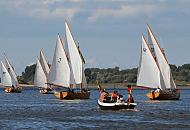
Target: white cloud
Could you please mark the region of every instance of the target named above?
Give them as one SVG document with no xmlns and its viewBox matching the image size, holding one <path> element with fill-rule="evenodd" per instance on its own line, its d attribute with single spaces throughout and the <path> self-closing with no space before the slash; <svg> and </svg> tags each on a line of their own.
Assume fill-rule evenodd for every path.
<svg viewBox="0 0 190 130">
<path fill-rule="evenodd" d="M 98 19 L 102 19 L 106 18 L 104 19 L 110 18 L 108 19 L 117 18 L 127 18 L 131 16 L 146 15 L 152 14 L 159 11 L 163 11 L 162 7 L 150 4 L 140 5 L 135 5 L 131 4 L 133 5 L 121 5 L 119 8 L 115 9 L 112 8 L 108 9 L 98 9 L 93 13 L 92 14 L 89 18 L 88 16 L 88 21 L 93 22 L 97 21 Z"/>
<path fill-rule="evenodd" d="M 1 10 L 2 10 L 15 14 L 20 15 L 24 15 L 40 19 L 47 19 L 64 18 L 70 18 L 74 17 L 76 13 L 80 12 L 80 3 L 79 5 L 80 0 L 72 0 L 68 1 L 64 0 L 3 0 L 1 1 L 0 2 L 0 6 Z"/>
<path fill-rule="evenodd" d="M 64 17 L 68 18 L 66 17 L 72 18 L 78 11 L 78 9 L 76 8 L 72 8 L 68 9 L 61 7 L 62 8 L 57 8 L 53 10 L 51 10 L 47 8 L 43 8 L 39 9 L 39 8 L 32 10 L 26 13 L 28 14 L 28 15 L 39 18 L 47 19 L 62 18 L 66 18 Z"/>
<path fill-rule="evenodd" d="M 182 5 L 189 5 L 189 0 L 175 0 L 174 2 L 170 2 L 170 0 L 153 0 L 155 1 L 149 0 L 96 0 L 1 0 L 0 3 L 0 11 L 6 11 L 12 13 L 12 14 L 21 15 L 32 17 L 39 19 L 62 19 L 69 18 L 71 19 L 77 15 L 77 14 L 81 13 L 85 14 L 81 16 L 86 16 L 87 14 L 87 20 L 91 22 L 96 22 L 97 20 L 104 19 L 108 20 L 126 18 L 138 16 L 152 16 L 158 13 L 164 13 L 171 9 L 175 10 L 176 6 L 178 8 Z M 184 10 L 184 13 L 188 14 L 188 8 L 181 8 L 178 11 Z"/>
</svg>

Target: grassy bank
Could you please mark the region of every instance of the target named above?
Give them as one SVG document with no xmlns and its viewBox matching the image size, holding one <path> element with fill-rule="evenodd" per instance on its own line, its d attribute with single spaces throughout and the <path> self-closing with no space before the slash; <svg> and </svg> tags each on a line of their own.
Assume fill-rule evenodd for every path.
<svg viewBox="0 0 190 130">
<path fill-rule="evenodd" d="M 105 89 L 127 89 L 127 85 L 129 85 L 129 84 L 133 86 L 133 89 L 147 89 L 145 88 L 135 87 L 135 84 L 131 83 L 132 84 L 128 83 L 101 83 L 101 86 Z M 177 83 L 177 88 L 180 89 L 190 89 L 190 83 L 182 82 L 178 83 L 180 82 Z M 98 89 L 97 84 L 88 84 L 88 88 L 91 89 Z M 33 88 L 34 86 L 35 85 L 20 84 L 21 87 L 26 88 Z M 0 87 L 3 88 L 4 88 L 4 85 L 3 87 L 1 83 L 0 82 Z"/>
<path fill-rule="evenodd" d="M 118 89 L 116 88 L 121 89 L 126 89 L 129 84 L 133 86 L 134 89 L 147 89 L 145 88 L 136 87 L 136 85 L 132 83 L 131 84 L 129 83 L 101 83 L 101 86 L 106 89 L 114 89 L 114 88 Z M 190 89 L 190 83 L 188 84 L 184 82 L 183 83 L 181 82 L 177 84 L 177 88 L 180 89 Z M 97 84 L 88 84 L 89 89 L 97 89 Z"/>
</svg>

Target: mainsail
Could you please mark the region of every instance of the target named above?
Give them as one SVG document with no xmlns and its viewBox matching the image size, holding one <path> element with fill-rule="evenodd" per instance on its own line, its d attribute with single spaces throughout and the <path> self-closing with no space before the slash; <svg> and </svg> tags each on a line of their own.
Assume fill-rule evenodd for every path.
<svg viewBox="0 0 190 130">
<path fill-rule="evenodd" d="M 148 32 L 152 41 L 152 42 L 154 49 L 155 54 L 157 61 L 158 64 L 160 69 L 161 75 L 161 86 L 163 89 L 166 88 L 176 88 L 176 86 L 173 80 L 171 73 L 170 67 L 166 58 L 160 46 L 155 38 L 154 34 L 153 34 L 151 29 L 148 25 Z"/>
<path fill-rule="evenodd" d="M 5 64 L 6 68 L 9 73 L 11 77 L 12 84 L 14 87 L 18 87 L 19 83 L 18 84 L 17 76 L 12 66 L 6 56 L 5 57 Z"/>
<path fill-rule="evenodd" d="M 66 41 L 66 36 L 65 36 L 63 41 L 62 42 L 63 47 L 65 51 L 69 65 L 70 69 L 70 87 L 72 88 L 76 88 L 76 85 L 73 73 L 72 66 L 71 65 L 69 53 L 67 43 L 66 45 L 67 39 Z"/>
<path fill-rule="evenodd" d="M 161 86 L 160 83 L 160 72 L 158 67 L 156 63 L 154 58 L 153 57 L 149 47 L 145 40 L 145 39 L 142 35 L 142 40 L 140 61 L 140 64 L 138 69 L 139 69 L 138 71 L 137 86 L 147 87 L 152 88 L 156 88 Z"/>
<path fill-rule="evenodd" d="M 11 86 L 12 86 L 11 76 L 10 75 L 7 70 L 2 61 L 1 62 L 1 84 L 2 82 L 3 86 L 8 86 L 6 87 Z"/>
<path fill-rule="evenodd" d="M 85 75 L 84 67 L 83 66 L 82 79 L 83 81 L 82 82 L 83 87 L 87 88 L 88 86 L 87 86 L 86 76 Z M 84 66 L 84 65 L 83 65 Z"/>
<path fill-rule="evenodd" d="M 73 72 L 72 67 L 70 62 L 69 61 L 70 71 L 70 86 L 71 84 L 74 89 L 76 86 L 76 85 Z"/>
<path fill-rule="evenodd" d="M 46 59 L 44 55 L 42 48 L 40 52 L 40 56 L 39 60 L 43 69 L 46 76 L 47 78 L 50 70 Z"/>
<path fill-rule="evenodd" d="M 37 57 L 36 64 L 35 74 L 34 81 L 34 86 L 36 86 L 42 88 L 47 88 L 47 79 L 43 69 L 38 58 Z"/>
<path fill-rule="evenodd" d="M 71 66 L 73 73 L 74 79 L 76 84 L 81 84 L 83 81 L 83 62 L 79 53 L 78 48 L 74 40 L 71 32 L 69 27 L 67 23 L 65 22 L 66 37 L 68 48 L 69 55 L 70 59 Z"/>
<path fill-rule="evenodd" d="M 57 41 L 56 45 L 53 59 L 49 74 L 48 81 L 48 82 L 53 84 L 55 85 L 59 85 L 65 87 L 69 87 L 70 85 L 70 71 L 69 64 L 67 59 L 66 54 L 63 47 L 61 39 L 58 33 Z"/>
</svg>

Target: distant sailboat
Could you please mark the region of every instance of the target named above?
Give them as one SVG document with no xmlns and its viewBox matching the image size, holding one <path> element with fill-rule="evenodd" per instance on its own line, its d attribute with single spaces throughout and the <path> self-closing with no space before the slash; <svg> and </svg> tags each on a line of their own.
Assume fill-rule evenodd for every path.
<svg viewBox="0 0 190 130">
<path fill-rule="evenodd" d="M 12 82 L 11 77 L 6 68 L 2 61 L 1 62 L 1 82 L 3 86 L 8 87 L 12 87 Z"/>
<path fill-rule="evenodd" d="M 149 41 L 151 38 L 151 46 L 149 45 L 148 44 L 143 36 L 142 37 L 141 53 L 140 62 L 137 79 L 137 86 L 146 87 L 153 89 L 158 89 L 147 94 L 147 97 L 151 98 L 149 99 L 160 100 L 178 100 L 180 97 L 180 93 L 178 89 L 176 89 L 176 86 L 172 77 L 170 67 L 166 58 L 165 55 L 161 49 L 160 46 L 156 40 L 149 26 L 148 25 L 148 29 Z"/>
<path fill-rule="evenodd" d="M 4 73 L 5 71 L 6 76 L 7 74 L 6 78 L 8 78 L 10 76 L 11 77 L 11 81 L 12 85 L 10 86 L 6 86 L 5 91 L 5 92 L 10 93 L 19 93 L 23 90 L 22 89 L 19 85 L 16 74 L 12 66 L 6 56 L 5 55 L 5 67 L 4 65 L 2 62 L 2 68 Z M 4 69 L 3 70 L 4 67 L 6 68 Z M 7 69 L 7 73 L 6 71 Z"/>
<path fill-rule="evenodd" d="M 47 82 L 47 78 L 45 73 L 38 58 L 37 58 L 36 62 L 36 66 L 34 80 L 34 86 L 36 86 L 40 88 L 40 93 L 43 94 L 52 94 L 53 93 L 52 89 L 48 87 Z"/>
</svg>

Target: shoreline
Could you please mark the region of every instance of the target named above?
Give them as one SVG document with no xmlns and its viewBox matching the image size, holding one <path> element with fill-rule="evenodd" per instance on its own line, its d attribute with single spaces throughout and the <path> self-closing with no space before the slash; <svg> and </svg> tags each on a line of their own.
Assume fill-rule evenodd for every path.
<svg viewBox="0 0 190 130">
<path fill-rule="evenodd" d="M 130 84 L 122 83 L 102 83 L 101 86 L 105 89 L 127 89 L 127 85 L 128 85 Z M 181 90 L 190 89 L 190 86 L 185 85 L 183 86 L 181 85 L 177 85 L 177 89 L 183 89 Z M 146 90 L 150 90 L 150 88 L 137 87 L 135 84 L 131 84 L 133 87 L 133 89 Z M 98 89 L 97 86 L 97 84 L 88 84 L 88 88 L 91 89 Z"/>
<path fill-rule="evenodd" d="M 123 83 L 102 83 L 101 86 L 105 89 L 127 89 L 127 85 L 128 85 L 130 84 Z M 33 85 L 24 84 L 20 84 L 20 87 L 27 88 L 35 88 L 35 86 Z M 98 89 L 97 84 L 89 84 L 87 85 L 89 89 Z M 183 89 L 181 90 L 190 89 L 190 86 L 187 86 L 183 85 L 185 86 L 177 85 L 177 89 Z M 148 88 L 137 87 L 133 84 L 131 84 L 133 87 L 133 89 L 146 90 L 150 89 Z M 0 88 L 4 88 L 6 87 L 2 86 L 1 82 L 0 84 Z"/>
</svg>

